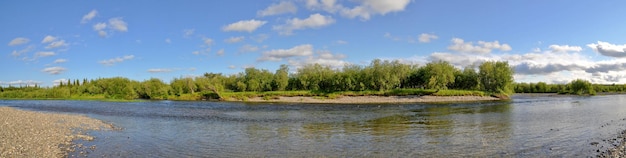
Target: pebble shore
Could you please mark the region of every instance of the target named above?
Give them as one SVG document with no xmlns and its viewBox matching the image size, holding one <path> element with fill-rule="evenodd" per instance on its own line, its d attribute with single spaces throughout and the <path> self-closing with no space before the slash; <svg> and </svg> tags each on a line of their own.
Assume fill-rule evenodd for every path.
<svg viewBox="0 0 626 158">
<path fill-rule="evenodd" d="M 72 143 L 73 140 L 92 140 L 95 138 L 86 134 L 87 130 L 96 130 L 113 129 L 113 126 L 102 121 L 84 116 L 78 115 L 63 114 L 36 112 L 21 110 L 9 107 L 0 107 L 0 141 L 0 157 L 68 157 L 68 153 L 77 145 Z M 95 149 L 95 146 L 90 148 Z"/>
</svg>

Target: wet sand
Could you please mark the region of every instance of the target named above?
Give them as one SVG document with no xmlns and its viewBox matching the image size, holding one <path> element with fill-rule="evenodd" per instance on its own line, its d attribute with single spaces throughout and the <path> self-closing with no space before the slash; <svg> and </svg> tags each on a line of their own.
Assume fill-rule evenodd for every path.
<svg viewBox="0 0 626 158">
<path fill-rule="evenodd" d="M 323 98 L 315 97 L 282 97 L 272 98 L 268 100 L 260 97 L 256 97 L 248 99 L 247 102 L 269 102 L 292 103 L 322 103 L 345 104 L 360 104 L 383 103 L 426 103 L 449 102 L 463 102 L 486 101 L 493 101 L 502 100 L 499 98 L 488 96 L 421 96 L 413 95 L 411 96 L 343 96 L 338 98 L 332 99 Z"/>
<path fill-rule="evenodd" d="M 35 112 L 15 109 L 10 107 L 0 107 L 0 141 L 0 157 L 68 157 L 68 152 L 72 151 L 74 147 L 82 145 L 72 144 L 73 140 L 92 140 L 95 138 L 85 134 L 86 130 L 94 130 L 113 129 L 113 126 L 102 121 L 84 116 L 78 115 L 62 114 Z M 89 148 L 93 150 L 95 146 Z"/>
</svg>

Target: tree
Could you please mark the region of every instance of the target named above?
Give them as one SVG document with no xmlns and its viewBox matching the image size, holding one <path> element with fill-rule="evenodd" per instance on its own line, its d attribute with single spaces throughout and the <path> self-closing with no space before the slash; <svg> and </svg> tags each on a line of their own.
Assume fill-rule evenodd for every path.
<svg viewBox="0 0 626 158">
<path fill-rule="evenodd" d="M 469 66 L 462 71 L 457 71 L 455 74 L 455 80 L 453 88 L 456 89 L 474 90 L 478 90 L 479 88 L 479 76 L 478 74 L 473 67 Z"/>
<path fill-rule="evenodd" d="M 289 69 L 288 66 L 283 64 L 284 65 L 280 65 L 280 68 L 276 70 L 275 74 L 274 75 L 272 87 L 273 87 L 272 89 L 276 91 L 281 91 L 285 90 L 289 83 L 289 78 L 288 73 Z"/>
<path fill-rule="evenodd" d="M 591 95 L 595 95 L 595 91 L 591 83 L 588 81 L 580 79 L 577 79 L 572 81 L 567 85 L 569 86 L 571 91 L 570 93 L 580 95 L 587 94 Z"/>
<path fill-rule="evenodd" d="M 508 62 L 494 61 L 485 62 L 479 66 L 479 76 L 482 89 L 486 91 L 500 93 L 509 94 L 513 92 L 513 73 L 514 73 L 513 69 L 509 66 Z"/>
<path fill-rule="evenodd" d="M 424 68 L 423 66 L 424 72 L 423 79 L 426 83 L 426 87 L 430 89 L 447 89 L 449 84 L 454 83 L 455 79 L 454 72 L 457 71 L 456 68 L 449 63 L 444 61 L 437 61 L 439 62 L 434 62 L 428 63 Z"/>
<path fill-rule="evenodd" d="M 151 78 L 151 79 L 144 81 L 140 83 L 140 89 L 138 93 L 139 93 L 140 97 L 148 99 L 167 99 L 168 94 L 169 90 L 169 85 L 166 84 L 159 79 L 155 78 Z"/>
</svg>

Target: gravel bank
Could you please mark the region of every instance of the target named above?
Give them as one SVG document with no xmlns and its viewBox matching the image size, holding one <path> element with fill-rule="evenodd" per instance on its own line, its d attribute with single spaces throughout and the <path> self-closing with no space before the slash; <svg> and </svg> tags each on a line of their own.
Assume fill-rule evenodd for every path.
<svg viewBox="0 0 626 158">
<path fill-rule="evenodd" d="M 20 110 L 8 107 L 0 107 L 0 122 L 1 126 L 0 131 L 0 157 L 67 157 L 68 152 L 72 150 L 72 141 L 80 139 L 87 140 L 95 139 L 85 134 L 86 130 L 92 130 L 113 129 L 112 125 L 96 119 L 89 118 L 85 116 L 64 114 L 45 113 Z M 90 148 L 95 150 L 95 146 Z"/>
<path fill-rule="evenodd" d="M 267 100 L 263 98 L 259 97 L 251 98 L 246 101 L 249 102 L 272 102 L 295 103 L 327 103 L 350 104 L 356 104 L 379 103 L 423 103 L 446 102 L 457 102 L 480 101 L 494 101 L 502 99 L 489 96 L 417 96 L 412 96 L 344 96 L 339 98 L 333 99 L 329 99 L 310 97 L 282 97 L 274 98 Z"/>
</svg>

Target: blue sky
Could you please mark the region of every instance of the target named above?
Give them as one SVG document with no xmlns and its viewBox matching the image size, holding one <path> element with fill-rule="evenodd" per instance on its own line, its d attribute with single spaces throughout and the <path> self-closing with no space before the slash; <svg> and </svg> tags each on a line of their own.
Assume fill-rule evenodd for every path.
<svg viewBox="0 0 626 158">
<path fill-rule="evenodd" d="M 423 64 L 432 61 L 444 60 L 461 67 L 493 60 L 508 61 L 516 70 L 516 82 L 536 82 L 563 83 L 578 78 L 589 80 L 595 83 L 626 83 L 626 12 L 626 1 L 616 0 L 597 1 L 587 0 L 531 0 L 517 1 L 483 0 L 468 1 L 380 0 L 253 0 L 207 1 L 203 0 L 167 1 L 140 0 L 134 1 L 110 0 L 76 1 L 19 1 L 9 0 L 0 2 L 0 41 L 4 42 L 0 47 L 0 85 L 36 84 L 50 86 L 61 80 L 121 76 L 140 81 L 155 77 L 169 82 L 172 78 L 199 75 L 208 72 L 235 74 L 249 66 L 274 71 L 281 64 L 288 64 L 292 70 L 306 64 L 318 63 L 339 68 L 346 64 L 367 64 L 374 59 L 399 60 L 406 63 Z"/>
</svg>

